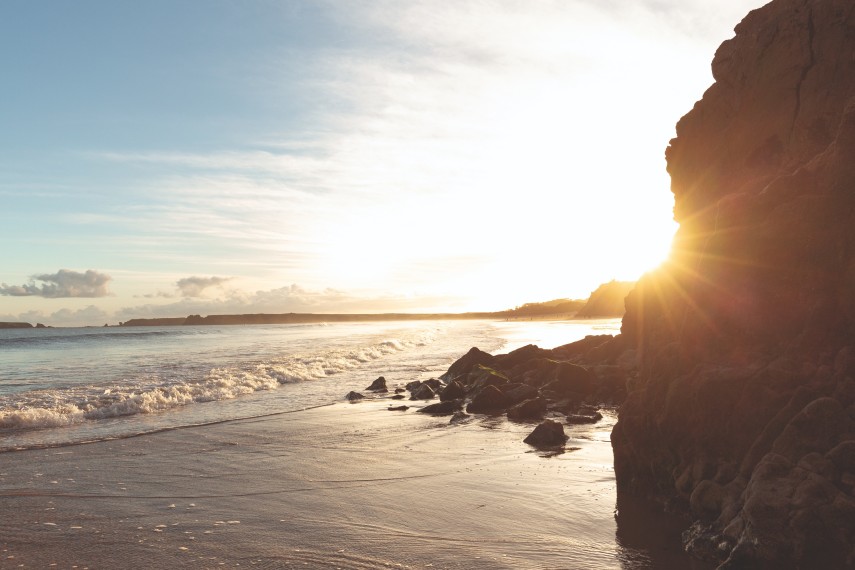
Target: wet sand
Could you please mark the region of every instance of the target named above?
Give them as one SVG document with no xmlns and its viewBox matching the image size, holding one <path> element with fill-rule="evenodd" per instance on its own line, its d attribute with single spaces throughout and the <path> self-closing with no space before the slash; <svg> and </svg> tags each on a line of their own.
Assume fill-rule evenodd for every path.
<svg viewBox="0 0 855 570">
<path fill-rule="evenodd" d="M 432 418 L 413 412 L 387 412 L 383 401 L 333 406 L 98 443 L 0 454 L 0 568 L 207 568 L 230 567 L 277 568 L 575 568 L 688 568 L 689 561 L 680 553 L 672 520 L 626 505 L 617 525 L 614 514 L 616 500 L 609 435 L 613 417 L 593 427 L 569 427 L 568 452 L 548 458 L 521 442 L 534 426 L 481 416 L 463 425 L 448 426 L 448 418 Z"/>
</svg>

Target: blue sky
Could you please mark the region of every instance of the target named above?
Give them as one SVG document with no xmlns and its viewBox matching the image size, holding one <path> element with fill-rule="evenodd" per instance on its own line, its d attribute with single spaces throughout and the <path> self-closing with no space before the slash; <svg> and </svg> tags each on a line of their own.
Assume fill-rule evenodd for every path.
<svg viewBox="0 0 855 570">
<path fill-rule="evenodd" d="M 665 257 L 674 227 L 663 152 L 678 120 L 712 81 L 708 65 L 717 46 L 757 1 L 475 1 L 448 2 L 100 1 L 53 2 L 8 0 L 0 4 L 0 68 L 4 69 L 0 111 L 0 232 L 0 319 L 68 325 L 113 323 L 135 317 L 237 312 L 498 310 L 531 301 L 586 296 L 598 284 L 613 278 L 633 279 Z"/>
</svg>

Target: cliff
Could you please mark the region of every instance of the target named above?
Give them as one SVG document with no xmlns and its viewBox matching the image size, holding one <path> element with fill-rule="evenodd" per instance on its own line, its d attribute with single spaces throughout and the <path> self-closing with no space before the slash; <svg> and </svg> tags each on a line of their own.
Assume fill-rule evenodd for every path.
<svg viewBox="0 0 855 570">
<path fill-rule="evenodd" d="M 0 322 L 0 329 L 8 329 L 29 328 L 33 328 L 32 324 L 24 322 Z"/>
<path fill-rule="evenodd" d="M 612 280 L 599 286 L 596 290 L 592 292 L 585 306 L 581 308 L 575 317 L 580 318 L 613 317 L 620 317 L 624 315 L 625 311 L 625 299 L 629 293 L 635 286 L 635 282 L 628 282 Z"/>
<path fill-rule="evenodd" d="M 748 15 L 716 52 L 712 65 L 715 82 L 681 121 L 666 153 L 679 228 L 669 263 L 642 279 L 627 299 L 621 337 L 637 352 L 639 369 L 612 436 L 619 493 L 647 495 L 689 512 L 698 522 L 686 536 L 689 548 L 726 568 L 855 568 L 855 212 L 855 4 L 850 0 L 776 0 Z"/>
</svg>

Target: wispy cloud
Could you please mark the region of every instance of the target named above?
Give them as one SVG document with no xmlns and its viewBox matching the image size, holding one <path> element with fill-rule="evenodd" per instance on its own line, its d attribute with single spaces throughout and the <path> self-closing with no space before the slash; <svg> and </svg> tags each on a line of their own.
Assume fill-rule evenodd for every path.
<svg viewBox="0 0 855 570">
<path fill-rule="evenodd" d="M 0 295 L 9 296 L 36 296 L 48 298 L 87 298 L 104 297 L 110 295 L 108 284 L 112 278 L 108 275 L 94 270 L 88 270 L 83 273 L 71 270 L 61 269 L 57 273 L 33 275 L 30 282 L 19 286 L 15 285 L 0 284 Z"/>
<path fill-rule="evenodd" d="M 232 277 L 198 277 L 194 276 L 180 279 L 175 283 L 182 297 L 188 298 L 201 296 L 205 290 L 216 287 L 220 287 L 224 284 L 233 279 Z"/>
</svg>

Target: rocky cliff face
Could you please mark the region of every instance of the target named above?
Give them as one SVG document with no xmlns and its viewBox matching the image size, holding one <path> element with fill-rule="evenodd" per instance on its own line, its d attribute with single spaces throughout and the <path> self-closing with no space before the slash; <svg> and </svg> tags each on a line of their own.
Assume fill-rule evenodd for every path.
<svg viewBox="0 0 855 570">
<path fill-rule="evenodd" d="M 666 152 L 679 229 L 670 263 L 643 279 L 627 299 L 622 338 L 636 348 L 641 366 L 612 437 L 619 491 L 652 496 L 688 510 L 700 521 L 688 538 L 693 549 L 728 568 L 855 567 L 855 202 L 855 3 L 851 0 L 776 0 L 748 15 L 717 51 L 712 66 L 715 82 L 677 126 L 677 135 Z"/>
</svg>

